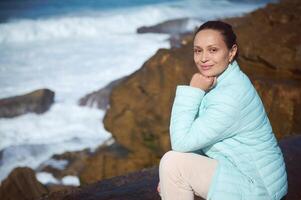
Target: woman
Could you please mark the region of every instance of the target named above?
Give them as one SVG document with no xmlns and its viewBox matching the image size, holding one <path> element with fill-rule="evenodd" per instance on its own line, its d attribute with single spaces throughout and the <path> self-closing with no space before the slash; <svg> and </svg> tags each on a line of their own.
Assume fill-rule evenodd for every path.
<svg viewBox="0 0 301 200">
<path fill-rule="evenodd" d="M 242 199 L 253 200 L 280 200 L 287 192 L 287 177 L 282 153 L 277 143 L 270 124 L 259 96 L 249 79 L 240 69 L 235 59 L 239 53 L 235 35 L 230 25 L 220 21 L 209 21 L 198 28 L 194 40 L 194 60 L 199 72 L 193 75 L 189 86 L 178 86 L 177 88 L 171 116 L 170 132 L 172 151 L 167 152 L 161 159 L 159 170 L 160 178 L 159 188 L 162 199 L 167 200 L 184 200 L 193 199 L 195 194 L 205 199 L 220 200 L 238 200 Z"/>
</svg>

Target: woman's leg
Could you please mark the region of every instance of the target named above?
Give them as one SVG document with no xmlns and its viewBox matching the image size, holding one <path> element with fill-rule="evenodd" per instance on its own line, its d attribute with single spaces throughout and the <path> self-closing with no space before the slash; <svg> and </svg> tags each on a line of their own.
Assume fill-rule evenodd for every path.
<svg viewBox="0 0 301 200">
<path fill-rule="evenodd" d="M 192 153 L 183 153 L 172 151 L 168 151 L 162 158 L 160 162 L 159 170 L 160 182 L 160 193 L 163 200 L 193 200 L 195 194 L 202 197 L 202 198 L 206 199 L 209 189 L 211 182 L 213 176 L 218 163 L 218 161 L 198 154 Z"/>
</svg>

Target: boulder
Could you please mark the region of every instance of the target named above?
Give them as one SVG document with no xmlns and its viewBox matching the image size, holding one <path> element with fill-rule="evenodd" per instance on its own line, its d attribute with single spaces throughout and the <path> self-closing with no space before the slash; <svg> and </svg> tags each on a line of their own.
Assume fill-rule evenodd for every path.
<svg viewBox="0 0 301 200">
<path fill-rule="evenodd" d="M 31 112 L 33 112 L 39 114 L 46 112 L 50 107 L 54 101 L 54 92 L 48 89 L 40 89 L 24 95 L 11 97 L 3 99 L 0 99 L 0 118 L 10 118 L 14 117 Z"/>
<path fill-rule="evenodd" d="M 26 167 L 21 167 L 23 168 L 15 168 L 5 180 L 1 183 L 0 190 L 0 199 L 3 200 L 18 200 L 22 199 L 25 200 L 29 200 L 36 199 L 48 193 L 48 189 L 39 182 L 37 180 L 35 176 L 35 172 L 31 169 Z"/>
</svg>

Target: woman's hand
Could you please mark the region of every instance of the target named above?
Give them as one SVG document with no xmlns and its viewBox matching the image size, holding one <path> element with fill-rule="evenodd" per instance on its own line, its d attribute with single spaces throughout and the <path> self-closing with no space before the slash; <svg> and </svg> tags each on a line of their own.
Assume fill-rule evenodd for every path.
<svg viewBox="0 0 301 200">
<path fill-rule="evenodd" d="M 157 191 L 160 195 L 160 181 L 157 186 Z"/>
<path fill-rule="evenodd" d="M 191 81 L 190 82 L 190 86 L 202 89 L 202 90 L 207 91 L 212 88 L 216 83 L 216 79 L 218 78 L 214 77 L 207 77 L 203 75 L 200 73 L 195 73 L 192 77 Z"/>
</svg>

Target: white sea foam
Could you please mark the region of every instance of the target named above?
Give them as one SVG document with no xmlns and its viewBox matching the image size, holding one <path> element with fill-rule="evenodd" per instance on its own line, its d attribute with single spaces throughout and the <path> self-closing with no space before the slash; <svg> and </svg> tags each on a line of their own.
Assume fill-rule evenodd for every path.
<svg viewBox="0 0 301 200">
<path fill-rule="evenodd" d="M 47 185 L 48 184 L 55 184 L 71 186 L 79 186 L 80 184 L 79 178 L 75 176 L 66 176 L 61 179 L 61 180 L 54 177 L 51 173 L 45 172 L 39 172 L 35 174 L 37 175 L 36 176 L 37 180 L 43 184 Z"/>
<path fill-rule="evenodd" d="M 44 172 L 40 172 L 36 174 L 36 176 L 37 180 L 43 184 L 60 184 L 60 181 L 54 177 L 51 173 Z"/>
<path fill-rule="evenodd" d="M 0 149 L 1 153 L 0 168 L 0 181 L 4 179 L 12 169 L 18 166 L 27 166 L 35 168 L 54 154 L 83 149 L 88 147 L 93 149 L 112 136 L 104 129 L 102 123 L 104 113 L 94 108 L 79 107 L 77 103 L 78 99 L 88 93 L 103 87 L 111 81 L 129 74 L 140 68 L 142 64 L 160 48 L 169 48 L 168 36 L 163 34 L 136 34 L 136 29 L 141 26 L 155 24 L 170 19 L 188 17 L 193 17 L 187 29 L 192 29 L 200 21 L 244 13 L 256 8 L 260 4 L 234 4 L 224 0 L 215 1 L 207 0 L 188 0 L 147 6 L 124 9 L 100 11 L 89 11 L 72 13 L 46 18 L 14 20 L 0 25 L 0 98 L 22 94 L 40 88 L 48 88 L 55 91 L 55 102 L 49 111 L 41 115 L 33 114 L 28 114 L 11 119 L 0 119 Z"/>
<path fill-rule="evenodd" d="M 66 176 L 62 178 L 62 184 L 64 185 L 75 186 L 79 186 L 80 184 L 79 178 L 75 176 Z"/>
</svg>

